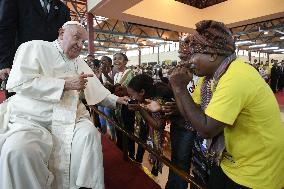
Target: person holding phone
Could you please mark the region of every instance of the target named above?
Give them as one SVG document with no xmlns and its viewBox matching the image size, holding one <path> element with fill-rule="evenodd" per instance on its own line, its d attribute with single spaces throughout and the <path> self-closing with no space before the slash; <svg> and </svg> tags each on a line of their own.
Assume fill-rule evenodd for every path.
<svg viewBox="0 0 284 189">
<path fill-rule="evenodd" d="M 152 112 L 148 112 L 145 106 L 150 99 L 158 101 L 163 102 L 170 100 L 173 96 L 172 92 L 166 84 L 159 82 L 154 84 L 154 80 L 149 76 L 145 74 L 141 74 L 136 76 L 131 79 L 128 85 L 127 90 L 129 95 L 131 99 L 136 99 L 129 102 L 127 107 L 131 110 L 139 112 L 142 117 L 140 124 L 140 130 L 139 137 L 145 142 L 147 141 L 147 137 L 149 133 L 149 139 L 147 143 L 160 153 L 162 153 L 163 133 L 165 126 L 165 120 L 162 111 Z M 150 159 L 153 163 L 153 167 L 151 173 L 156 177 L 160 171 L 161 173 L 163 164 L 156 159 L 157 158 L 150 154 Z M 145 150 L 139 145 L 136 156 L 136 161 L 140 163 L 142 162 L 143 157 Z"/>
</svg>

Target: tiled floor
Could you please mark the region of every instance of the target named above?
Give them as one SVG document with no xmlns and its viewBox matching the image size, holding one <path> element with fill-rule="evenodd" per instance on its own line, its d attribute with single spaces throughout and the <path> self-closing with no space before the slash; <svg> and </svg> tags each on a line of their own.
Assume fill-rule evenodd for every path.
<svg viewBox="0 0 284 189">
<path fill-rule="evenodd" d="M 163 174 L 159 173 L 160 174 L 156 177 L 155 178 L 152 174 L 151 176 L 156 182 L 157 183 L 160 185 L 162 189 L 164 189 L 167 181 L 169 170 L 169 168 L 167 166 L 163 166 L 162 173 Z M 152 166 L 148 160 L 149 153 L 147 151 L 144 156 L 143 162 L 143 166 L 148 169 L 148 173 L 150 173 L 152 168 Z"/>
<path fill-rule="evenodd" d="M 166 166 L 164 166 L 162 170 L 162 175 L 160 172 L 159 175 L 156 177 L 155 177 L 152 175 L 149 176 L 153 179 L 153 180 L 160 185 L 162 189 L 164 189 L 168 179 L 169 168 Z M 148 170 L 144 171 L 150 173 L 152 166 L 149 162 L 148 159 L 148 153 L 145 153 L 143 161 L 143 166 L 145 170 L 145 168 Z M 190 189 L 190 185 L 189 183 L 188 189 Z"/>
<path fill-rule="evenodd" d="M 142 166 L 143 164 L 144 171 L 149 174 L 152 179 L 156 181 L 156 183 L 157 183 L 162 187 L 160 188 L 164 189 L 168 179 L 169 169 L 170 168 L 164 165 L 163 167 L 162 172 L 163 173 L 159 173 L 157 177 L 154 177 L 154 176 L 150 174 L 152 168 L 152 166 L 149 161 L 148 159 L 149 153 L 146 151 L 144 156 Z M 169 152 L 168 155 L 165 156 L 169 158 Z M 190 189 L 190 186 L 187 188 Z M 147 170 L 145 171 L 145 167 Z"/>
</svg>

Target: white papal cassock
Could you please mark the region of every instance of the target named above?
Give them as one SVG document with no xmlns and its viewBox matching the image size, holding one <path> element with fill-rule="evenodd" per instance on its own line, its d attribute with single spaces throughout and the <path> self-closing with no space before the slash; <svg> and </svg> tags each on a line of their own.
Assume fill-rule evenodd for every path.
<svg viewBox="0 0 284 189">
<path fill-rule="evenodd" d="M 76 189 L 83 186 L 91 188 L 100 189 L 104 189 L 104 181 L 101 140 L 99 133 L 90 120 L 89 114 L 84 106 L 79 100 L 79 96 L 78 91 L 73 90 L 69 91 L 64 91 L 64 78 L 77 75 L 82 72 L 87 73 L 94 73 L 81 58 L 70 60 L 64 55 L 58 41 L 51 42 L 41 41 L 31 41 L 21 45 L 17 51 L 7 85 L 8 91 L 17 93 L 9 100 L 10 112 L 10 120 L 8 126 L 5 131 L 0 134 L 0 189 L 43 189 L 47 188 L 60 189 Z M 100 103 L 106 106 L 114 108 L 116 104 L 117 97 L 113 95 L 106 89 L 101 84 L 95 76 L 88 79 L 88 84 L 84 91 L 86 99 L 89 105 L 93 105 Z"/>
</svg>

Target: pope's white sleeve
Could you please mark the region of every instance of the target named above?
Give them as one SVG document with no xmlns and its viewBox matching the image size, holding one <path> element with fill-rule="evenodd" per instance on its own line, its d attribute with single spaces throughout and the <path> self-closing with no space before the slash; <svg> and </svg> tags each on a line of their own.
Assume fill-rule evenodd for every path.
<svg viewBox="0 0 284 189">
<path fill-rule="evenodd" d="M 118 97 L 118 96 L 111 94 L 108 95 L 108 96 L 99 103 L 99 105 L 104 106 L 109 108 L 114 109 L 116 108 L 116 104 Z"/>
<path fill-rule="evenodd" d="M 64 90 L 65 81 L 64 79 L 60 79 L 43 76 L 37 78 L 34 78 L 32 81 L 23 83 L 23 84 L 8 91 L 12 92 L 16 92 L 18 94 L 29 97 L 35 99 L 46 101 L 55 102 L 59 102 Z"/>
<path fill-rule="evenodd" d="M 42 69 L 41 65 L 41 61 L 40 55 L 42 46 L 38 45 L 39 44 L 35 42 L 31 41 L 21 45 L 18 49 L 16 53 L 11 71 L 8 80 L 6 88 L 10 92 L 15 92 L 22 95 L 35 99 L 46 101 L 54 102 L 58 102 L 62 95 L 64 89 L 65 81 L 64 79 L 60 79 L 44 75 Z"/>
</svg>

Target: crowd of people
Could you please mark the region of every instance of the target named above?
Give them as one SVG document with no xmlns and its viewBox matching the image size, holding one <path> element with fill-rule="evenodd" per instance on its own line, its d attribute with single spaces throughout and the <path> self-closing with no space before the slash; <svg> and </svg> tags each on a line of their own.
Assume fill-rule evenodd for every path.
<svg viewBox="0 0 284 189">
<path fill-rule="evenodd" d="M 163 154 L 164 131 L 166 123 L 170 121 L 172 126 L 170 130 L 172 150 L 172 160 L 177 166 L 185 171 L 190 170 L 190 158 L 194 134 L 192 130 L 184 128 L 185 122 L 183 118 L 178 112 L 177 108 L 174 102 L 174 95 L 170 88 L 167 75 L 172 66 L 168 66 L 156 67 L 152 66 L 144 67 L 136 67 L 132 66 L 126 69 L 128 59 L 126 55 L 122 53 L 114 53 L 113 66 L 111 63 L 111 58 L 107 56 L 102 56 L 100 61 L 93 56 L 89 54 L 86 59 L 87 64 L 93 63 L 92 67 L 95 74 L 105 86 L 116 95 L 121 96 L 128 96 L 135 100 L 129 102 L 128 106 L 123 105 L 117 110 L 106 109 L 102 107 L 98 107 L 101 111 L 116 121 L 127 131 L 138 136 L 143 141 L 154 148 L 158 153 Z M 114 130 L 112 125 L 99 116 L 100 123 L 95 125 L 104 133 L 108 130 L 108 134 L 112 140 L 116 143 L 119 148 L 122 149 L 122 136 L 119 130 Z M 139 145 L 135 153 L 135 148 L 134 141 L 128 139 L 128 154 L 130 159 L 139 164 L 142 164 L 145 149 Z M 154 112 L 150 113 L 142 106 L 140 106 L 148 100 L 156 100 L 164 103 L 166 108 L 163 112 Z M 167 187 L 171 188 L 179 186 L 183 188 L 187 188 L 188 183 L 179 177 L 172 171 L 170 171 Z M 151 172 L 156 177 L 162 170 L 163 162 L 159 162 L 156 157 L 150 154 L 149 159 L 153 166 Z M 109 64 L 105 64 L 105 60 L 109 60 Z M 94 66 L 97 62 L 99 62 L 99 66 Z M 162 72 L 163 69 L 167 71 Z"/>
<path fill-rule="evenodd" d="M 107 85 L 113 84 L 115 95 L 128 96 L 136 102 L 126 105 L 128 120 L 118 119 L 122 115 L 111 114 L 113 119 L 117 120 L 128 132 L 133 133 L 163 155 L 163 134 L 166 122 L 170 122 L 171 161 L 179 168 L 187 172 L 192 172 L 198 184 L 212 188 L 264 188 L 268 187 L 273 188 L 283 185 L 280 174 L 280 169 L 273 170 L 265 165 L 264 160 L 283 166 L 280 159 L 271 154 L 269 158 L 264 158 L 270 150 L 258 151 L 265 148 L 268 139 L 274 141 L 268 146 L 283 146 L 283 141 L 280 136 L 275 137 L 275 132 L 283 133 L 283 128 L 278 106 L 269 84 L 273 86 L 276 68 L 278 92 L 281 88 L 281 64 L 277 64 L 277 60 L 272 60 L 273 64 L 270 72 L 268 62 L 264 64 L 255 62 L 249 65 L 236 57 L 234 41 L 230 38 L 230 33 L 221 23 L 212 21 L 204 32 L 187 38 L 181 42 L 180 50 L 181 66 L 133 66 L 119 70 L 117 68 L 118 63 L 114 62 L 113 70 L 110 63 L 107 73 L 103 71 L 103 66 L 96 67 L 94 71 L 100 80 L 107 74 L 107 77 L 115 78 L 119 75 L 123 76 L 126 70 L 132 73 L 127 83 L 115 85 L 114 79 L 109 79 Z M 170 170 L 166 187 L 168 189 L 172 188 L 185 189 L 189 184 Z M 145 150 L 139 144 L 135 157 L 135 150 L 133 141 L 128 141 L 128 154 L 130 159 L 141 164 Z M 149 159 L 153 166 L 151 173 L 156 176 L 162 169 L 163 164 L 150 154 Z M 263 176 L 273 172 L 274 178 L 279 184 L 274 183 L 269 178 L 262 182 L 262 176 L 257 175 L 261 172 Z M 220 44 L 209 46 L 200 39 L 213 41 Z M 252 141 L 263 139 L 264 143 L 257 145 Z M 241 144 L 236 141 L 238 137 L 246 138 Z M 128 60 L 125 54 L 117 53 L 124 57 L 125 66 Z M 268 124 L 272 124 L 271 131 L 265 133 L 268 128 Z M 211 33 L 210 27 L 215 29 L 217 33 Z M 249 172 L 252 176 L 246 176 L 243 172 Z M 214 37 L 210 38 L 206 32 L 210 33 Z M 273 151 L 279 151 L 280 147 L 276 147 Z M 250 166 L 256 166 L 256 169 L 251 169 Z M 266 119 L 260 118 L 266 114 Z M 133 110 L 136 114 L 130 114 Z M 246 90 L 251 87 L 251 91 Z"/>
<path fill-rule="evenodd" d="M 274 93 L 281 92 L 284 86 L 284 60 L 280 61 L 272 59 L 270 63 L 269 62 L 269 61 L 264 62 L 262 61 L 258 62 L 255 58 L 254 63 L 251 64 L 260 74 L 263 79 L 269 84 L 271 88 Z"/>
<path fill-rule="evenodd" d="M 264 159 L 276 166 L 284 166 L 279 158 L 271 154 L 266 158 L 270 150 L 264 150 L 266 145 L 275 146 L 274 153 L 280 150 L 279 145 L 283 147 L 283 140 L 275 136 L 277 131 L 283 134 L 283 128 L 278 106 L 272 91 L 267 83 L 273 84 L 274 70 L 277 62 L 273 60 L 274 65 L 271 69 L 271 75 L 269 79 L 268 65 L 258 65 L 256 61 L 251 67 L 236 57 L 234 42 L 229 31 L 222 23 L 211 21 L 205 21 L 197 24 L 198 34 L 189 37 L 181 43 L 180 56 L 183 66 L 170 71 L 169 77 L 164 77 L 155 68 L 136 71 L 138 75 L 133 77 L 125 88 L 127 88 L 128 96 L 137 100 L 138 105 L 129 105 L 129 109 L 134 110 L 142 117 L 144 124 L 139 124 L 141 133 L 145 134 L 145 124 L 149 130 L 156 130 L 156 137 L 147 130 L 148 136 L 152 141 L 148 143 L 161 152 L 161 133 L 165 120 L 171 120 L 171 146 L 173 162 L 187 172 L 193 164 L 192 171 L 199 184 L 214 188 L 279 188 L 283 185 L 280 168 L 273 169 L 265 164 Z M 187 188 L 187 183 L 177 177 L 174 172 L 170 172 L 166 188 Z M 189 82 L 194 80 L 190 70 L 200 77 L 194 90 L 190 91 Z M 275 180 L 266 179 L 262 180 L 263 175 L 273 174 Z M 277 84 L 281 87 L 281 76 L 277 75 Z M 254 144 L 254 140 L 264 140 L 262 144 Z M 242 143 L 236 141 L 239 137 L 243 138 Z M 160 80 L 155 80 L 156 72 Z M 248 172 L 252 176 L 247 176 L 244 172 Z M 173 112 L 180 116 L 175 117 Z M 156 173 L 154 168 L 151 173 Z M 272 130 L 266 132 L 268 128 Z M 265 114 L 266 118 L 262 119 Z M 143 135 L 139 136 L 144 139 Z"/>
<path fill-rule="evenodd" d="M 255 69 L 236 57 L 234 39 L 229 29 L 222 23 L 210 20 L 201 21 L 196 24 L 196 33 L 183 38 L 180 44 L 179 54 L 181 61 L 179 65 L 175 66 L 136 68 L 127 68 L 128 56 L 120 52 L 113 55 L 113 59 L 104 55 L 99 61 L 92 55 L 88 56 L 86 62 L 79 57 L 84 42 L 88 37 L 83 25 L 75 21 L 71 21 L 66 6 L 58 1 L 37 1 L 36 5 L 42 17 L 37 17 L 35 12 L 27 9 L 17 9 L 14 2 L 6 0 L 0 3 L 0 8 L 7 10 L 24 11 L 19 13 L 35 19 L 37 36 L 29 37 L 20 17 L 6 17 L 0 14 L 1 37 L 6 43 L 0 51 L 0 77 L 2 82 L 9 75 L 5 88 L 11 93 L 11 97 L 0 106 L 0 188 L 11 189 L 36 189 L 41 188 L 82 189 L 89 188 L 104 189 L 104 174 L 100 133 L 109 133 L 111 138 L 121 150 L 126 141 L 129 159 L 141 164 L 145 151 L 140 145 L 135 151 L 135 142 L 130 139 L 125 140 L 122 133 L 101 117 L 92 122 L 88 110 L 88 106 L 95 106 L 114 120 L 129 133 L 135 134 L 159 153 L 163 154 L 163 134 L 166 122 L 170 122 L 171 161 L 179 168 L 187 172 L 191 171 L 197 183 L 210 189 L 243 189 L 247 188 L 266 189 L 278 189 L 284 187 L 284 140 L 283 136 L 284 130 L 278 105 L 273 92 L 281 91 L 283 87 L 283 60 L 280 65 L 274 60 L 269 79 L 269 65 L 254 64 Z M 188 183 L 170 169 L 166 189 L 187 189 Z M 163 164 L 154 156 L 150 154 L 149 159 L 153 166 L 151 172 L 156 177 L 162 170 Z M 48 33 L 54 36 L 44 35 L 51 18 L 55 19 Z"/>
</svg>

